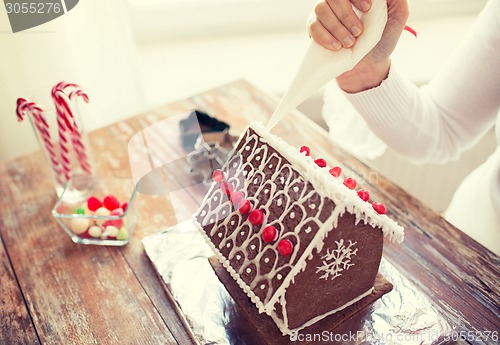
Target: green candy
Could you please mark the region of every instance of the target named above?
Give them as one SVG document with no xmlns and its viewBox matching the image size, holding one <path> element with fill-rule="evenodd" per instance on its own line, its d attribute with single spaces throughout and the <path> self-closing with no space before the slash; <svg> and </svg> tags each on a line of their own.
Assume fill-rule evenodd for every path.
<svg viewBox="0 0 500 345">
<path fill-rule="evenodd" d="M 128 233 L 126 228 L 125 227 L 121 227 L 118 232 L 116 236 L 116 239 L 119 240 L 126 240 L 128 237 Z"/>
<path fill-rule="evenodd" d="M 84 208 L 80 207 L 81 208 L 76 209 L 76 214 L 84 215 L 85 213 L 85 212 Z"/>
</svg>

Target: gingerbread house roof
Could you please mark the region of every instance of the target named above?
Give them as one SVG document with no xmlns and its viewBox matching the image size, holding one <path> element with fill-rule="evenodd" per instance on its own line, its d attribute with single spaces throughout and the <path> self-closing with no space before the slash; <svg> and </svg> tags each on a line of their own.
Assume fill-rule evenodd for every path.
<svg viewBox="0 0 500 345">
<path fill-rule="evenodd" d="M 235 153 L 223 168 L 224 180 L 213 184 L 196 214 L 196 223 L 201 226 L 208 242 L 230 274 L 256 305 L 260 312 L 272 313 L 275 304 L 298 273 L 306 268 L 306 259 L 313 254 L 313 250 L 321 251 L 325 236 L 336 228 L 338 219 L 346 212 L 353 214 L 357 223 L 362 222 L 381 229 L 385 236 L 396 242 L 402 242 L 404 235 L 403 228 L 390 218 L 375 211 L 371 203 L 362 200 L 356 191 L 345 186 L 343 178 L 331 176 L 328 167 L 320 167 L 317 161 L 268 132 L 261 124 L 251 124 L 236 144 Z M 256 222 L 247 214 L 243 214 L 231 199 L 240 192 L 240 196 L 249 201 L 252 209 L 262 211 L 263 219 Z M 277 238 L 267 242 L 262 239 L 262 230 L 272 225 L 277 231 Z M 292 246 L 290 255 L 283 255 L 282 241 L 287 239 Z"/>
</svg>

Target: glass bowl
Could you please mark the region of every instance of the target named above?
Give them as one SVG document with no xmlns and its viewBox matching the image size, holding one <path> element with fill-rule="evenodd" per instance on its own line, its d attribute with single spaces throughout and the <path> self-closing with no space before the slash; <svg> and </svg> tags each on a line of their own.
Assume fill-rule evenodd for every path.
<svg viewBox="0 0 500 345">
<path fill-rule="evenodd" d="M 118 246 L 126 245 L 129 241 L 137 221 L 137 215 L 135 202 L 136 189 L 132 179 L 111 177 L 102 177 L 83 175 L 73 177 L 69 180 L 52 210 L 52 214 L 61 225 L 64 230 L 75 243 L 99 245 Z"/>
</svg>

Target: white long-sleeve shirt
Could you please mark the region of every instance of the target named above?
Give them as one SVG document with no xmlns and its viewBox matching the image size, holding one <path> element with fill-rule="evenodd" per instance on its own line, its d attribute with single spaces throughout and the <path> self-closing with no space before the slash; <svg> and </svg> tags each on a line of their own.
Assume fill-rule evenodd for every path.
<svg viewBox="0 0 500 345">
<path fill-rule="evenodd" d="M 464 151 L 476 144 L 496 123 L 497 151 L 480 169 L 481 173 L 472 174 L 457 193 L 449 209 L 450 221 L 498 254 L 500 253 L 500 46 L 500 0 L 489 0 L 460 47 L 455 52 L 445 66 L 426 87 L 420 88 L 400 77 L 395 69 L 391 69 L 387 78 L 377 87 L 354 94 L 344 93 L 354 107 L 363 117 L 373 132 L 396 151 L 414 161 L 423 162 L 442 162 L 455 159 Z M 465 200 L 457 200 L 458 196 L 477 202 L 484 201 L 479 205 L 471 205 Z M 486 225 L 478 225 L 476 217 L 488 217 Z M 487 185 L 487 189 L 474 188 L 475 182 Z M 487 214 L 482 214 L 481 208 L 490 208 Z M 481 192 L 486 195 L 470 195 Z M 480 226 L 489 228 L 480 230 Z"/>
</svg>

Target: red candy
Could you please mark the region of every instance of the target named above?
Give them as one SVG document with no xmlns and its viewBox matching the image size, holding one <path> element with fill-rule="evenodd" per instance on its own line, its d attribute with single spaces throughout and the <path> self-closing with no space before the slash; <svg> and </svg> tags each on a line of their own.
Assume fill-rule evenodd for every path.
<svg viewBox="0 0 500 345">
<path fill-rule="evenodd" d="M 220 187 L 221 191 L 226 194 L 229 195 L 233 192 L 234 188 L 232 184 L 228 182 L 223 182 Z"/>
<path fill-rule="evenodd" d="M 248 220 L 254 225 L 261 225 L 264 219 L 264 213 L 260 210 L 258 209 L 251 211 L 248 217 Z"/>
<path fill-rule="evenodd" d="M 368 201 L 370 198 L 370 194 L 367 190 L 361 189 L 357 191 L 357 193 L 360 198 L 364 201 Z"/>
<path fill-rule="evenodd" d="M 350 189 L 352 190 L 355 189 L 355 188 L 357 184 L 355 179 L 351 178 L 348 178 L 344 180 L 344 185 Z"/>
<path fill-rule="evenodd" d="M 94 212 L 99 208 L 103 206 L 101 201 L 96 197 L 94 196 L 90 196 L 87 201 L 87 206 L 89 210 Z"/>
<path fill-rule="evenodd" d="M 319 158 L 313 161 L 320 167 L 323 168 L 327 166 L 327 164 L 326 160 L 322 159 L 323 158 Z"/>
<path fill-rule="evenodd" d="M 306 156 L 310 156 L 310 148 L 307 146 L 301 146 L 300 149 L 300 153 L 303 153 L 304 152 Z"/>
<path fill-rule="evenodd" d="M 110 225 L 120 228 L 123 226 L 123 220 L 121 217 L 120 219 L 116 219 L 108 220 L 103 223 L 103 226 L 104 228 Z M 119 216 L 123 215 L 123 210 L 120 208 L 114 209 L 116 210 L 111 211 L 110 216 Z"/>
<path fill-rule="evenodd" d="M 248 214 L 250 211 L 252 207 L 251 202 L 247 200 L 242 200 L 239 204 L 238 209 L 239 207 L 239 212 L 242 214 Z"/>
<path fill-rule="evenodd" d="M 240 191 L 233 191 L 235 192 L 231 193 L 230 200 L 234 205 L 238 205 L 243 199 L 244 196 L 242 192 Z"/>
<path fill-rule="evenodd" d="M 289 240 L 285 239 L 283 239 L 278 243 L 278 247 L 277 248 L 279 253 L 283 256 L 290 256 L 293 251 L 293 245 Z"/>
<path fill-rule="evenodd" d="M 337 178 L 338 177 L 339 177 L 342 171 L 342 169 L 338 166 L 336 166 L 332 168 L 329 171 L 329 172 L 332 176 Z"/>
<path fill-rule="evenodd" d="M 124 212 L 126 211 L 128 206 L 128 202 L 124 202 L 121 206 L 121 208 Z"/>
<path fill-rule="evenodd" d="M 112 211 L 120 207 L 120 203 L 116 197 L 112 195 L 108 195 L 104 197 L 103 202 L 103 206 L 110 211 Z"/>
<path fill-rule="evenodd" d="M 384 204 L 377 202 L 373 202 L 372 205 L 373 209 L 378 213 L 382 215 L 386 213 L 387 211 L 387 210 Z"/>
<path fill-rule="evenodd" d="M 215 182 L 222 182 L 224 179 L 224 172 L 220 171 L 222 170 L 216 169 L 218 170 L 214 170 L 212 174 L 212 180 Z"/>
<path fill-rule="evenodd" d="M 265 241 L 263 242 L 269 243 L 273 241 L 277 238 L 277 230 L 274 226 L 270 225 L 265 228 L 264 229 L 262 232 L 262 239 Z"/>
</svg>

